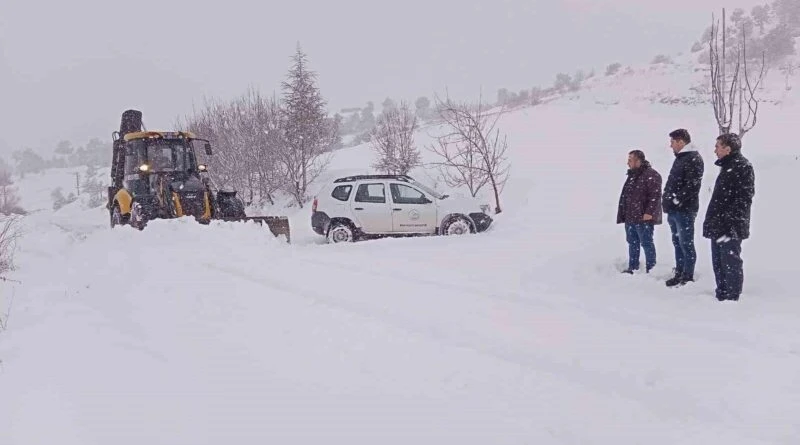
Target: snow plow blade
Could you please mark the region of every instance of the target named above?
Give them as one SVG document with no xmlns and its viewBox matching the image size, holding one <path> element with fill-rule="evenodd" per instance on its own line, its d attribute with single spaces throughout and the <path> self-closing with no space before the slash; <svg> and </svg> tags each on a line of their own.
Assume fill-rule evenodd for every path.
<svg viewBox="0 0 800 445">
<path fill-rule="evenodd" d="M 286 236 L 287 243 L 290 243 L 290 227 L 288 218 L 284 216 L 252 216 L 248 217 L 226 217 L 216 218 L 214 219 L 230 222 L 242 222 L 253 221 L 261 225 L 266 224 L 274 236 L 278 237 L 282 235 Z"/>
</svg>

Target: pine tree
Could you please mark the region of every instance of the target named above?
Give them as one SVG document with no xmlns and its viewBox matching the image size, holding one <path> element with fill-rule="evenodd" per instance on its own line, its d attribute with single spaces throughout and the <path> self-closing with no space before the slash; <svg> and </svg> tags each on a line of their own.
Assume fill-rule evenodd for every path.
<svg viewBox="0 0 800 445">
<path fill-rule="evenodd" d="M 328 154 L 332 146 L 341 142 L 335 120 L 328 117 L 325 107 L 326 103 L 315 83 L 316 74 L 307 67 L 307 57 L 298 44 L 293 60 L 293 65 L 288 74 L 287 80 L 282 83 L 283 95 L 282 112 L 285 138 L 281 158 L 288 174 L 288 191 L 302 208 L 305 201 L 308 185 L 315 180 L 326 167 L 329 160 Z"/>
</svg>

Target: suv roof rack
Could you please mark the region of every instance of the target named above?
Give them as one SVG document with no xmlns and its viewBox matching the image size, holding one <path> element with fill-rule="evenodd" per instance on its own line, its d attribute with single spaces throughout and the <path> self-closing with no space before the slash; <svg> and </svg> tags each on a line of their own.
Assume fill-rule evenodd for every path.
<svg viewBox="0 0 800 445">
<path fill-rule="evenodd" d="M 413 178 L 407 175 L 380 174 L 373 175 L 358 175 L 343 177 L 334 180 L 334 183 L 351 182 L 359 180 L 368 179 L 391 179 L 405 181 L 413 181 Z"/>
</svg>

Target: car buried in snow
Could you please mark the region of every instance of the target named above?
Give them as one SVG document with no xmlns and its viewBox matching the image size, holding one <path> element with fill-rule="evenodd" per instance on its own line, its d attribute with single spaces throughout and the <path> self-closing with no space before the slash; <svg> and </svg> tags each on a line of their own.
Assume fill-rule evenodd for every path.
<svg viewBox="0 0 800 445">
<path fill-rule="evenodd" d="M 479 203 L 476 199 L 456 198 L 441 194 L 405 175 L 358 175 L 338 178 L 326 184 L 314 199 L 312 204 L 311 225 L 315 233 L 326 237 L 329 243 L 353 242 L 361 239 L 406 236 L 441 235 L 458 235 L 483 232 L 488 229 L 493 220 L 489 214 L 489 205 Z"/>
</svg>

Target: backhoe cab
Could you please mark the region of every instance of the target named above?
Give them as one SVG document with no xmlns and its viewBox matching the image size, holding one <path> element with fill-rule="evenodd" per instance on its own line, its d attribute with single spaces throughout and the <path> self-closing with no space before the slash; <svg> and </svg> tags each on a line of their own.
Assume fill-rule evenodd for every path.
<svg viewBox="0 0 800 445">
<path fill-rule="evenodd" d="M 197 153 L 203 151 L 208 157 L 213 154 L 210 142 L 189 132 L 142 131 L 142 112 L 135 110 L 128 110 L 123 113 L 119 132 L 112 133 L 113 153 L 111 171 L 111 185 L 108 189 L 108 204 L 111 227 L 127 224 L 142 231 L 150 220 L 193 216 L 198 222 L 207 224 L 210 220 L 241 221 L 252 220 L 261 224 L 266 223 L 275 236 L 285 235 L 289 242 L 289 226 L 287 217 L 247 217 L 244 210 L 244 204 L 234 191 L 213 191 L 207 174 L 208 166 L 197 161 Z"/>
</svg>

